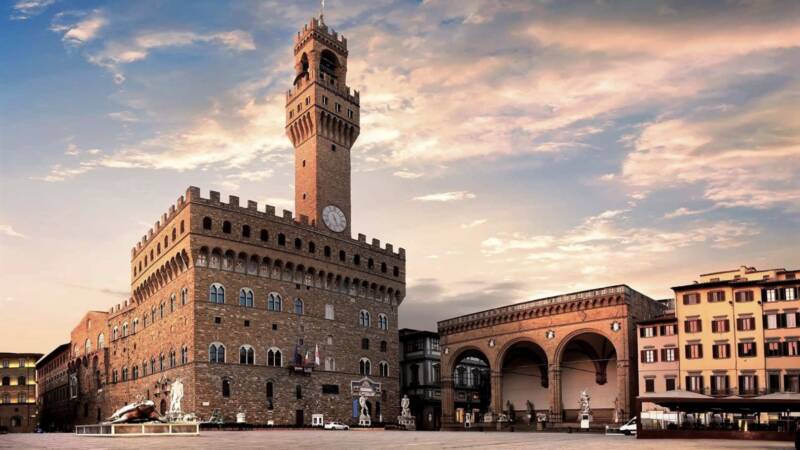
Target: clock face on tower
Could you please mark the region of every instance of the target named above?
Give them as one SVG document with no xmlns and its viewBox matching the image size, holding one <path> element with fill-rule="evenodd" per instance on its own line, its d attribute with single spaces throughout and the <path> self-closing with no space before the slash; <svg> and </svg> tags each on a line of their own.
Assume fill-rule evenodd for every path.
<svg viewBox="0 0 800 450">
<path fill-rule="evenodd" d="M 331 230 L 335 232 L 340 232 L 344 231 L 347 225 L 347 219 L 342 210 L 335 206 L 329 205 L 324 208 L 322 214 L 325 225 Z"/>
</svg>

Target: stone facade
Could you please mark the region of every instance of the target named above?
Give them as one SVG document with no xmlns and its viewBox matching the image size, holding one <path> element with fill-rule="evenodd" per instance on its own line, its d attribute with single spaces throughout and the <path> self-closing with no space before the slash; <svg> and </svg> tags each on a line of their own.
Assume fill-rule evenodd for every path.
<svg viewBox="0 0 800 450">
<path fill-rule="evenodd" d="M 626 420 L 635 410 L 635 398 L 637 390 L 636 322 L 660 314 L 664 308 L 661 304 L 623 285 L 530 301 L 484 311 L 439 322 L 440 345 L 442 349 L 442 427 L 457 426 L 454 393 L 454 368 L 466 357 L 477 358 L 489 365 L 492 383 L 482 397 L 489 397 L 469 406 L 479 417 L 488 413 L 495 418 L 511 409 L 520 422 L 525 422 L 529 409 L 535 414 L 545 414 L 550 423 L 573 422 L 577 420 L 579 392 L 587 388 L 592 398 L 592 408 L 595 424 Z"/>
<path fill-rule="evenodd" d="M 37 402 L 40 413 L 39 418 L 40 427 L 45 431 L 71 431 L 71 427 L 65 426 L 74 422 L 74 409 L 70 402 L 69 379 L 69 368 L 72 348 L 70 343 L 64 343 L 56 348 L 36 363 L 37 389 Z"/>
<path fill-rule="evenodd" d="M 299 70 L 293 91 L 287 95 L 287 132 L 296 148 L 297 217 L 287 210 L 279 216 L 271 205 L 260 209 L 253 200 L 241 205 L 236 195 L 223 201 L 217 191 L 203 198 L 198 188 L 190 187 L 131 251 L 131 298 L 105 312 L 89 312 L 71 333 L 69 373 L 74 383 L 71 393 L 77 423 L 93 423 L 110 415 L 115 409 L 139 397 L 152 399 L 162 412 L 169 409 L 169 384 L 180 376 L 184 386 L 183 410 L 207 419 L 218 412 L 225 421 L 234 421 L 237 413 L 244 413 L 249 424 L 310 425 L 312 414 L 324 414 L 326 420 L 356 423 L 353 404 L 360 393 L 368 393 L 373 422 L 395 421 L 399 413 L 398 308 L 405 295 L 405 251 L 360 234 L 354 240 L 350 233 L 350 148 L 358 134 L 358 94 L 351 95 L 345 83 L 347 42 L 316 18 L 297 35 L 295 57 Z M 320 219 L 325 205 L 336 205 L 346 217 L 346 227 Z"/>
<path fill-rule="evenodd" d="M 36 361 L 43 355 L 31 353 L 8 353 L 2 352 L 0 358 L 0 429 L 10 432 L 33 432 L 38 421 L 36 402 L 36 376 L 35 367 Z"/>
</svg>

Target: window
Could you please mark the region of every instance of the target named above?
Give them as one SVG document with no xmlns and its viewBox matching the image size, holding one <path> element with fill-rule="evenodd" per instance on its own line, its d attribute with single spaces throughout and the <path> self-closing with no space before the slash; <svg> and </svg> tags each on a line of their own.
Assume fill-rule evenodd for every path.
<svg viewBox="0 0 800 450">
<path fill-rule="evenodd" d="M 755 317 L 744 317 L 737 319 L 737 331 L 750 331 L 755 329 Z"/>
<path fill-rule="evenodd" d="M 242 237 L 246 238 L 250 238 L 251 233 L 251 229 L 249 225 L 243 225 L 241 235 L 242 233 Z"/>
<path fill-rule="evenodd" d="M 393 275 L 396 277 L 400 276 L 399 275 L 399 268 L 398 266 L 394 266 L 393 269 Z"/>
<path fill-rule="evenodd" d="M 785 327 L 788 328 L 796 328 L 798 322 L 797 317 L 798 319 L 798 314 L 794 312 L 787 312 L 785 313 L 784 314 L 784 319 Z"/>
<path fill-rule="evenodd" d="M 323 94 L 322 99 L 322 104 L 324 105 L 328 105 L 328 100 L 327 96 L 324 96 Z"/>
<path fill-rule="evenodd" d="M 174 312 L 175 310 L 175 306 L 176 298 L 175 294 L 172 294 L 170 297 L 170 313 Z"/>
<path fill-rule="evenodd" d="M 325 357 L 324 367 L 326 371 L 334 371 L 336 370 L 336 366 L 335 359 L 332 357 Z"/>
<path fill-rule="evenodd" d="M 324 249 L 324 256 L 328 258 L 332 257 L 331 256 L 331 247 L 327 246 L 325 246 Z"/>
<path fill-rule="evenodd" d="M 800 343 L 795 340 L 791 340 L 793 341 L 788 341 L 783 344 L 785 344 L 785 348 L 784 352 L 785 356 L 800 356 Z"/>
<path fill-rule="evenodd" d="M 295 391 L 296 395 L 296 399 L 302 399 L 303 397 L 302 390 L 302 386 L 300 385 L 296 385 Z"/>
<path fill-rule="evenodd" d="M 223 344 L 219 343 L 212 343 L 209 348 L 209 363 L 225 363 L 225 348 Z"/>
<path fill-rule="evenodd" d="M 785 374 L 784 377 L 784 382 L 783 386 L 784 392 L 792 392 L 796 393 L 800 392 L 800 374 Z"/>
<path fill-rule="evenodd" d="M 703 389 L 703 379 L 702 375 L 690 375 L 686 377 L 686 388 L 688 391 L 702 393 Z"/>
<path fill-rule="evenodd" d="M 278 236 L 278 245 L 283 246 L 285 246 L 286 240 L 285 236 L 283 233 L 279 233 Z"/>
<path fill-rule="evenodd" d="M 260 240 L 265 242 L 268 241 L 269 237 L 269 234 L 267 230 L 265 229 L 261 229 L 260 234 Z"/>
<path fill-rule="evenodd" d="M 181 301 L 181 305 L 186 305 L 188 300 L 188 289 L 186 288 L 182 288 L 181 291 L 180 295 Z"/>
<path fill-rule="evenodd" d="M 362 338 L 361 343 L 361 349 L 364 350 L 369 350 L 369 339 L 367 338 Z"/>
<path fill-rule="evenodd" d="M 387 362 L 383 361 L 382 360 L 379 364 L 379 376 L 384 377 L 388 377 L 389 375 L 389 366 Z"/>
<path fill-rule="evenodd" d="M 387 342 L 385 341 L 381 341 L 380 344 L 380 351 L 383 352 L 387 352 Z"/>
<path fill-rule="evenodd" d="M 122 337 L 127 337 L 128 335 L 128 324 L 126 321 L 122 326 Z M 91 349 L 90 346 L 89 340 L 87 338 L 86 345 L 86 352 L 89 353 Z"/>
<path fill-rule="evenodd" d="M 384 330 L 388 330 L 388 317 L 384 314 L 380 313 L 382 314 L 379 314 L 379 329 Z"/>
<path fill-rule="evenodd" d="M 359 373 L 362 375 L 371 375 L 371 362 L 366 358 L 361 358 L 360 362 L 359 363 Z"/>
<path fill-rule="evenodd" d="M 660 328 L 660 335 L 663 336 L 671 336 L 676 334 L 676 325 L 674 324 L 669 324 L 667 325 L 661 325 Z"/>
<path fill-rule="evenodd" d="M 239 305 L 241 306 L 253 308 L 253 293 L 252 289 L 246 288 L 241 288 L 239 296 Z"/>
<path fill-rule="evenodd" d="M 360 255 L 354 255 L 353 258 L 353 263 L 356 265 L 360 265 Z"/>
<path fill-rule="evenodd" d="M 267 409 L 269 410 L 273 410 L 274 408 L 274 387 L 273 382 L 270 381 L 266 383 L 266 391 Z"/>
<path fill-rule="evenodd" d="M 738 302 L 749 302 L 753 301 L 754 297 L 754 296 L 752 291 L 739 291 L 735 293 L 735 301 Z"/>
<path fill-rule="evenodd" d="M 740 342 L 738 345 L 738 353 L 739 357 L 752 357 L 756 356 L 756 346 L 755 342 Z"/>
<path fill-rule="evenodd" d="M 281 298 L 279 294 L 273 292 L 268 295 L 267 304 L 267 309 L 270 311 L 282 311 L 281 302 Z"/>
<path fill-rule="evenodd" d="M 267 365 L 274 367 L 282 367 L 282 355 L 280 350 L 276 348 L 270 348 L 267 353 Z"/>
<path fill-rule="evenodd" d="M 788 301 L 789 300 L 795 300 L 796 298 L 795 288 L 785 288 L 784 291 L 784 299 Z"/>
<path fill-rule="evenodd" d="M 359 324 L 361 327 L 368 328 L 370 325 L 370 316 L 369 312 L 365 310 L 361 310 L 359 314 Z"/>
<path fill-rule="evenodd" d="M 767 302 L 772 302 L 777 301 L 777 290 L 773 289 L 767 289 L 769 290 L 765 290 L 765 297 Z"/>
<path fill-rule="evenodd" d="M 721 302 L 725 300 L 725 292 L 723 291 L 711 291 L 707 293 L 707 299 L 709 303 L 716 302 Z"/>
<path fill-rule="evenodd" d="M 203 229 L 206 230 L 211 230 L 212 228 L 212 219 L 209 217 L 204 217 L 203 220 Z"/>
<path fill-rule="evenodd" d="M 180 223 L 180 233 L 183 234 L 185 229 L 184 225 L 184 221 L 182 220 Z"/>
<path fill-rule="evenodd" d="M 645 392 L 650 393 L 655 392 L 655 379 L 651 378 L 646 378 L 645 381 Z"/>
<path fill-rule="evenodd" d="M 98 349 L 101 349 L 105 347 L 105 342 L 104 335 L 105 334 L 101 333 L 98 335 L 97 342 Z"/>
<path fill-rule="evenodd" d="M 770 357 L 777 357 L 783 355 L 783 346 L 781 342 L 777 341 L 765 342 L 765 356 Z"/>
<path fill-rule="evenodd" d="M 730 344 L 726 343 L 720 343 L 712 345 L 712 357 L 715 359 L 726 359 L 730 358 Z"/>
<path fill-rule="evenodd" d="M 118 381 L 118 373 L 116 369 L 115 368 L 112 372 L 112 383 L 117 383 Z M 75 397 L 77 395 L 76 393 Z"/>
<path fill-rule="evenodd" d="M 723 374 L 722 375 L 718 374 L 719 375 L 713 375 L 710 377 L 711 385 L 711 393 L 715 395 L 720 394 L 727 395 L 729 387 L 728 376 Z"/>
<path fill-rule="evenodd" d="M 702 344 L 689 344 L 685 346 L 685 355 L 686 359 L 698 359 L 702 358 Z"/>
<path fill-rule="evenodd" d="M 231 393 L 230 380 L 226 378 L 222 380 L 222 396 L 227 398 L 230 397 Z"/>
<path fill-rule="evenodd" d="M 299 238 L 295 238 L 294 242 L 294 246 L 296 250 L 300 250 L 302 247 L 302 240 Z"/>
<path fill-rule="evenodd" d="M 313 253 L 312 254 L 316 252 L 316 247 L 314 242 L 309 242 L 308 247 L 308 248 L 309 253 Z"/>
<path fill-rule="evenodd" d="M 642 350 L 641 353 L 641 362 L 644 363 L 652 363 L 657 362 L 656 350 L 654 349 L 649 349 L 647 350 Z"/>
<path fill-rule="evenodd" d="M 348 109 L 347 112 L 348 117 L 349 119 L 353 119 L 354 118 L 354 114 L 352 110 Z"/>
<path fill-rule="evenodd" d="M 227 234 L 230 234 L 231 232 L 232 227 L 230 222 L 228 221 L 224 221 L 223 224 L 222 231 Z"/>
<path fill-rule="evenodd" d="M 159 304 L 159 318 L 162 319 L 164 318 L 164 306 L 165 306 L 163 302 Z"/>
<path fill-rule="evenodd" d="M 683 297 L 683 304 L 686 305 L 692 305 L 699 304 L 700 302 L 700 294 L 698 293 L 692 293 L 688 294 L 684 294 Z"/>
<path fill-rule="evenodd" d="M 341 112 L 341 105 L 337 102 L 335 102 L 335 112 L 337 113 Z"/>
<path fill-rule="evenodd" d="M 159 355 L 159 371 L 163 371 L 165 368 L 165 357 L 163 353 Z"/>
<path fill-rule="evenodd" d="M 330 320 L 334 320 L 334 305 L 330 304 L 326 304 L 325 307 L 325 319 Z"/>
<path fill-rule="evenodd" d="M 773 393 L 780 392 L 780 373 L 768 373 L 768 392 Z"/>
<path fill-rule="evenodd" d="M 184 345 L 181 349 L 181 364 L 184 365 L 188 363 L 188 347 Z"/>
<path fill-rule="evenodd" d="M 740 395 L 756 394 L 758 387 L 758 377 L 755 375 L 739 375 L 739 391 Z"/>
<path fill-rule="evenodd" d="M 729 319 L 716 319 L 712 321 L 712 332 L 717 333 L 725 333 L 730 331 L 729 323 Z"/>
<path fill-rule="evenodd" d="M 139 367 L 135 365 L 134 365 L 132 369 L 132 378 L 133 380 L 137 380 L 139 375 Z"/>
<path fill-rule="evenodd" d="M 244 345 L 240 347 L 239 356 L 239 363 L 247 365 L 255 365 L 254 358 L 254 351 L 252 347 L 248 345 Z"/>
<path fill-rule="evenodd" d="M 666 391 L 672 391 L 676 390 L 676 379 L 674 378 L 666 378 L 665 381 L 666 387 Z"/>
<path fill-rule="evenodd" d="M 224 304 L 224 299 L 225 287 L 218 283 L 215 283 L 210 286 L 209 293 L 209 302 L 217 304 Z"/>
<path fill-rule="evenodd" d="M 690 333 L 697 333 L 702 331 L 702 323 L 700 319 L 689 319 L 684 322 L 685 326 L 685 332 Z"/>
<path fill-rule="evenodd" d="M 339 394 L 339 385 L 335 384 L 323 384 L 322 387 L 322 393 L 325 394 Z"/>
<path fill-rule="evenodd" d="M 763 317 L 765 318 L 764 326 L 768 329 L 775 329 L 779 328 L 778 314 L 767 314 Z"/>
<path fill-rule="evenodd" d="M 333 144 L 331 146 L 331 151 L 334 152 L 336 151 L 336 146 L 337 145 Z"/>
<path fill-rule="evenodd" d="M 302 299 L 298 298 L 294 300 L 294 313 L 298 315 L 302 315 L 304 311 L 304 304 Z"/>
<path fill-rule="evenodd" d="M 644 327 L 640 328 L 640 337 L 654 337 L 655 335 L 655 327 L 653 326 L 647 326 L 649 327 Z"/>
<path fill-rule="evenodd" d="M 343 262 L 346 260 L 346 254 L 344 250 L 340 250 L 339 253 L 339 260 Z"/>
<path fill-rule="evenodd" d="M 157 372 L 157 368 L 156 361 L 155 357 L 153 356 L 150 361 L 150 372 L 154 374 L 155 373 Z"/>
<path fill-rule="evenodd" d="M 127 367 L 123 367 L 122 372 L 121 370 L 122 377 L 122 381 L 124 382 L 128 380 L 128 375 L 129 371 Z"/>
</svg>

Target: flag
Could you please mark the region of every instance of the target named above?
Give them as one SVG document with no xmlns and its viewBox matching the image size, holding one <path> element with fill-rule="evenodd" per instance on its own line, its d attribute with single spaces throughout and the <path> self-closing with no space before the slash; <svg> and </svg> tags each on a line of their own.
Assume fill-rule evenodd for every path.
<svg viewBox="0 0 800 450">
<path fill-rule="evenodd" d="M 318 344 L 316 344 L 315 349 L 315 365 L 318 366 L 320 365 L 320 359 L 319 348 Z"/>
<path fill-rule="evenodd" d="M 309 352 L 310 351 L 306 350 L 304 362 L 304 365 L 308 365 L 309 364 L 310 356 Z"/>
</svg>

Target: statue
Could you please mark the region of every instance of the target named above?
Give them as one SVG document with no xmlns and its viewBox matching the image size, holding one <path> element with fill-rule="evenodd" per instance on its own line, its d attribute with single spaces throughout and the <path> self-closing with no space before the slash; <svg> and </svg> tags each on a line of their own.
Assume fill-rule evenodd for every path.
<svg viewBox="0 0 800 450">
<path fill-rule="evenodd" d="M 581 391 L 579 403 L 580 410 L 581 414 L 590 414 L 590 400 L 591 398 L 586 389 Z"/>
<path fill-rule="evenodd" d="M 179 377 L 174 380 L 171 386 L 170 393 L 170 407 L 168 413 L 169 417 L 180 418 L 182 414 L 181 403 L 184 393 L 184 388 L 180 378 Z"/>
<path fill-rule="evenodd" d="M 371 420 L 367 406 L 367 401 L 365 395 L 361 394 L 358 401 L 360 406 L 359 425 L 362 426 L 371 426 Z"/>
<path fill-rule="evenodd" d="M 107 423 L 113 424 L 124 423 L 146 422 L 149 421 L 163 421 L 156 411 L 155 404 L 152 400 L 142 400 L 126 405 L 116 411 L 107 419 Z"/>
<path fill-rule="evenodd" d="M 620 417 L 619 404 L 619 400 L 617 396 L 614 400 L 614 423 L 619 423 Z"/>
<path fill-rule="evenodd" d="M 404 417 L 408 417 L 411 415 L 410 410 L 410 399 L 406 396 L 408 395 L 404 395 L 401 401 L 401 410 L 402 408 L 401 416 Z"/>
<path fill-rule="evenodd" d="M 529 400 L 526 401 L 527 418 L 529 426 L 532 423 L 533 419 L 534 411 L 535 411 L 533 403 Z"/>
<path fill-rule="evenodd" d="M 515 411 L 513 403 L 512 404 L 510 400 L 508 400 L 506 405 L 507 413 L 507 417 L 509 422 L 514 422 L 515 420 Z"/>
</svg>

